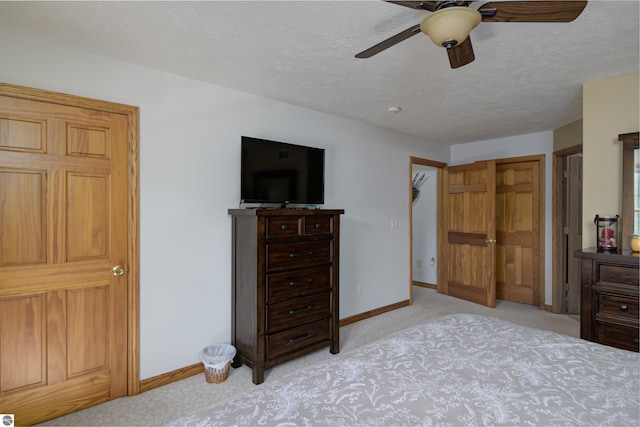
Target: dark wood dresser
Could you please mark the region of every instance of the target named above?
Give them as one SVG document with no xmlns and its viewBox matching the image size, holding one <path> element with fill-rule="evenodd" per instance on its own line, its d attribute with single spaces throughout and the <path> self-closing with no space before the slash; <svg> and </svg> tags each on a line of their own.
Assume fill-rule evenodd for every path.
<svg viewBox="0 0 640 427">
<path fill-rule="evenodd" d="M 333 354 L 339 353 L 339 235 L 341 210 L 261 209 L 230 209 L 229 213 L 232 219 L 232 343 L 238 350 L 232 366 L 239 367 L 244 363 L 253 369 L 253 382 L 258 385 L 264 381 L 264 370 L 280 363 L 327 346 Z"/>
<path fill-rule="evenodd" d="M 601 252 L 594 248 L 577 251 L 575 255 L 581 259 L 581 338 L 611 346 L 638 352 L 639 348 L 639 264 L 640 258 L 637 253 L 633 253 L 629 251 L 609 252 Z"/>
</svg>

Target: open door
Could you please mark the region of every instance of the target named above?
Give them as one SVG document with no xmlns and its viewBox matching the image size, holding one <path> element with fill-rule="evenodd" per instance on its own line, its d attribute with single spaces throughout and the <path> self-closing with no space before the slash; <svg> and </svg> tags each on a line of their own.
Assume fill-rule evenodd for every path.
<svg viewBox="0 0 640 427">
<path fill-rule="evenodd" d="M 444 198 L 442 211 L 444 215 L 442 224 L 444 228 L 442 247 L 445 255 L 441 262 L 447 262 L 438 291 L 442 293 L 491 307 L 495 307 L 496 294 L 495 251 L 495 216 L 496 163 L 492 160 L 445 168 L 443 175 Z"/>
</svg>

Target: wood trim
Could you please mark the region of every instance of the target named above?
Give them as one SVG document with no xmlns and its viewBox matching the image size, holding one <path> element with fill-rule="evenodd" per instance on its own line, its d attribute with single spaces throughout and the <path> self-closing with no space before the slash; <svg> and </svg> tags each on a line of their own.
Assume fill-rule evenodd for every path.
<svg viewBox="0 0 640 427">
<path fill-rule="evenodd" d="M 174 382 L 179 381 L 204 372 L 204 367 L 202 363 L 198 363 L 186 367 L 175 370 L 146 379 L 139 382 L 139 392 L 142 393 Z"/>
<path fill-rule="evenodd" d="M 559 157 L 565 157 L 583 152 L 583 144 L 579 144 L 564 149 L 558 150 L 553 152 L 553 155 Z"/>
<path fill-rule="evenodd" d="M 546 200 L 546 189 L 545 185 L 546 181 L 546 160 L 545 155 L 533 156 L 539 158 L 539 177 L 540 181 L 539 208 L 539 234 L 540 238 L 539 247 L 539 275 L 540 279 L 539 292 L 539 307 L 544 308 L 546 301 L 546 277 L 545 273 L 546 267 L 545 263 L 546 245 L 546 222 L 545 218 Z"/>
<path fill-rule="evenodd" d="M 440 162 L 421 158 L 411 156 L 410 159 L 410 163 L 413 164 L 417 164 L 425 166 L 429 166 L 438 168 L 442 168 L 447 166 L 447 164 L 445 163 Z"/>
<path fill-rule="evenodd" d="M 446 293 L 448 291 L 447 268 L 447 264 L 448 260 L 443 256 L 446 252 L 447 246 L 447 240 L 445 237 L 447 234 L 447 218 L 445 214 L 448 208 L 446 204 L 447 199 L 445 196 L 448 185 L 448 170 L 446 166 L 438 170 L 438 200 L 437 202 L 439 207 L 437 215 L 437 250 L 439 258 L 437 268 L 437 289 L 438 293 Z"/>
<path fill-rule="evenodd" d="M 443 175 L 443 168 L 447 167 L 446 163 L 410 156 L 409 171 L 409 258 L 408 262 L 409 266 L 409 286 L 410 290 L 409 295 L 409 305 L 413 304 L 413 285 L 420 282 L 414 282 L 413 277 L 413 201 L 412 190 L 413 168 L 413 164 L 437 168 L 437 203 L 439 207 L 437 212 L 436 225 L 438 243 L 437 247 L 438 265 L 438 282 L 441 268 L 442 252 L 441 238 L 442 214 L 441 215 L 443 197 L 441 184 Z M 438 289 L 437 284 L 433 288 Z"/>
<path fill-rule="evenodd" d="M 127 304 L 128 318 L 128 395 L 136 395 L 140 392 L 139 387 L 139 310 L 140 306 L 139 297 L 140 293 L 139 270 L 139 224 L 140 220 L 139 213 L 139 110 L 136 106 L 128 113 L 129 125 L 129 144 L 128 163 L 129 167 L 128 178 L 128 252 L 127 256 L 128 268 L 128 300 Z"/>
<path fill-rule="evenodd" d="M 128 235 L 127 247 L 128 277 L 128 304 L 127 371 L 128 395 L 134 395 L 139 393 L 139 231 L 139 107 L 49 91 L 4 83 L 0 83 L 0 95 L 62 105 L 106 111 L 127 116 L 129 128 L 128 133 Z"/>
<path fill-rule="evenodd" d="M 496 165 L 502 164 L 506 164 L 520 162 L 524 162 L 544 160 L 545 156 L 544 154 L 541 154 L 537 155 L 533 155 L 505 158 L 495 159 Z"/>
<path fill-rule="evenodd" d="M 621 244 L 622 250 L 630 250 L 630 238 L 633 233 L 634 227 L 633 201 L 634 187 L 633 183 L 634 165 L 634 149 L 638 149 L 639 132 L 634 133 L 620 134 L 617 139 L 623 143 L 622 152 L 622 187 L 621 191 L 622 197 L 621 208 L 622 210 L 620 235 L 622 240 Z"/>
<path fill-rule="evenodd" d="M 4 83 L 0 83 L 0 93 L 1 95 L 50 103 L 92 109 L 101 110 L 113 113 L 128 115 L 135 111 L 137 116 L 138 107 L 106 101 L 88 98 L 39 89 Z"/>
<path fill-rule="evenodd" d="M 411 305 L 410 300 L 405 300 L 396 303 L 375 309 L 342 319 L 340 320 L 339 325 L 341 327 L 369 318 L 397 309 Z"/>
<path fill-rule="evenodd" d="M 412 284 L 414 286 L 425 287 L 423 288 L 437 289 L 437 285 L 418 281 L 413 281 Z"/>
<path fill-rule="evenodd" d="M 412 288 L 413 280 L 413 164 L 421 164 L 413 161 L 420 161 L 424 159 L 419 159 L 410 156 L 408 184 L 409 188 L 408 190 L 409 196 L 408 202 L 409 204 L 408 208 L 409 214 L 409 257 L 408 261 L 409 267 L 409 304 L 412 305 L 413 303 L 413 286 Z"/>
<path fill-rule="evenodd" d="M 553 165 L 552 176 L 552 237 L 552 313 L 561 313 L 563 310 L 564 294 L 563 285 L 564 281 L 563 276 L 563 269 L 564 257 L 560 255 L 563 253 L 563 223 L 562 219 L 565 211 L 564 206 L 564 167 L 567 155 L 574 155 L 554 152 L 552 161 Z"/>
</svg>

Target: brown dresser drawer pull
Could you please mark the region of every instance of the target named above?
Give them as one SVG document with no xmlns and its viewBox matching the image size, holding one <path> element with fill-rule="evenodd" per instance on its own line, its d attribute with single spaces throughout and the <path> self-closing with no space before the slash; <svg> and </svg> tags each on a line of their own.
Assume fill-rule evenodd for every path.
<svg viewBox="0 0 640 427">
<path fill-rule="evenodd" d="M 619 305 L 619 310 L 623 312 L 627 312 L 628 310 L 628 306 L 626 305 L 621 305 L 620 307 Z"/>
<path fill-rule="evenodd" d="M 290 315 L 294 315 L 306 312 L 312 309 L 313 307 L 310 305 L 307 306 L 301 309 L 290 310 L 289 313 Z"/>
<path fill-rule="evenodd" d="M 311 338 L 314 337 L 315 334 L 311 333 L 307 333 L 307 334 L 297 337 L 292 338 L 288 341 L 291 343 L 297 343 Z"/>
<path fill-rule="evenodd" d="M 289 286 L 298 286 L 312 283 L 313 281 L 313 279 L 309 278 L 309 279 L 302 281 L 293 282 L 289 282 Z"/>
<path fill-rule="evenodd" d="M 285 224 L 284 224 L 282 225 L 281 226 L 281 230 L 287 230 L 288 228 L 289 227 Z"/>
<path fill-rule="evenodd" d="M 289 254 L 290 258 L 312 256 L 314 253 L 310 251 L 309 252 L 297 253 L 291 253 Z"/>
<path fill-rule="evenodd" d="M 315 226 L 316 229 L 320 229 L 322 228 L 322 224 L 318 223 L 316 223 Z"/>
</svg>

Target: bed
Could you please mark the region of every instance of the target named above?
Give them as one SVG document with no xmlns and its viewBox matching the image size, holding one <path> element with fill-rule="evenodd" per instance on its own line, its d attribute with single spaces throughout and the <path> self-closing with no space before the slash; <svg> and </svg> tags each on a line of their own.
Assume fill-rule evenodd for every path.
<svg viewBox="0 0 640 427">
<path fill-rule="evenodd" d="M 350 352 L 337 355 L 304 369 L 266 382 L 253 390 L 174 421 L 170 426 L 246 426 L 411 425 L 518 425 L 557 425 L 578 426 L 582 425 L 639 426 L 639 374 L 640 356 L 636 353 L 605 346 L 552 332 L 525 327 L 491 317 L 465 314 L 455 314 L 440 317 L 401 331 Z"/>
</svg>

